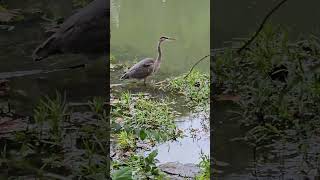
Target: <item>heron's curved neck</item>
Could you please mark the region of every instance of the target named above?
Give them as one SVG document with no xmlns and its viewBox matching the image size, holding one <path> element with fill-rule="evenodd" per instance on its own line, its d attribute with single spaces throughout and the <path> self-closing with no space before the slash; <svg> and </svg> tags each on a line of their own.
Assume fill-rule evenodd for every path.
<svg viewBox="0 0 320 180">
<path fill-rule="evenodd" d="M 158 55 L 156 59 L 157 62 L 160 62 L 161 60 L 161 45 L 162 41 L 159 41 L 158 44 L 157 48 L 158 50 Z"/>
</svg>

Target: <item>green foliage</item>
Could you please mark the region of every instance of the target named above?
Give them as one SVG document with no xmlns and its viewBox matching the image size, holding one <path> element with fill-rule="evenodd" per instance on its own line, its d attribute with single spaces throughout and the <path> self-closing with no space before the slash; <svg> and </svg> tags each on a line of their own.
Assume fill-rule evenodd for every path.
<svg viewBox="0 0 320 180">
<path fill-rule="evenodd" d="M 110 140 L 109 129 L 109 120 L 104 104 L 103 99 L 96 97 L 91 102 L 92 115 L 90 121 L 85 123 L 71 122 L 72 111 L 67 108 L 66 97 L 57 93 L 54 98 L 46 97 L 42 98 L 34 111 L 33 121 L 25 131 L 17 132 L 14 138 L 10 139 L 1 153 L 0 168 L 5 167 L 10 170 L 23 169 L 26 174 L 31 174 L 41 179 L 47 179 L 50 177 L 62 176 L 54 173 L 63 169 L 64 173 L 63 176 L 72 179 L 107 179 L 107 174 L 109 171 L 109 157 L 106 156 L 107 152 L 107 148 Z M 8 145 L 11 150 L 7 151 Z"/>
<path fill-rule="evenodd" d="M 102 97 L 94 97 L 92 101 L 89 101 L 89 105 L 91 109 L 91 111 L 96 113 L 97 115 L 99 114 L 103 114 L 103 112 L 105 109 L 105 99 Z"/>
<path fill-rule="evenodd" d="M 40 102 L 34 111 L 34 119 L 37 125 L 42 129 L 43 123 L 48 121 L 49 125 L 51 134 L 57 139 L 61 139 L 62 131 L 62 127 L 61 127 L 63 122 L 68 119 L 68 115 L 69 115 L 68 109 L 66 105 L 66 96 L 65 94 L 63 98 L 57 91 L 55 99 L 52 99 L 47 96 L 43 99 L 40 100 Z"/>
<path fill-rule="evenodd" d="M 202 154 L 201 157 L 201 163 L 200 161 L 199 165 L 201 169 L 201 171 L 199 175 L 197 175 L 195 179 L 198 180 L 210 180 L 210 159 L 209 155 Z"/>
<path fill-rule="evenodd" d="M 115 171 L 111 176 L 113 180 L 133 180 L 132 175 L 132 168 L 128 167 L 124 167 L 120 169 Z"/>
<path fill-rule="evenodd" d="M 121 131 L 118 135 L 118 139 L 117 143 L 120 148 L 124 150 L 133 149 L 135 149 L 136 145 L 135 137 L 132 134 L 125 131 Z"/>
<path fill-rule="evenodd" d="M 210 78 L 208 74 L 205 74 L 195 70 L 193 70 L 186 78 L 186 74 L 184 74 L 173 79 L 169 79 L 167 80 L 168 84 L 164 86 L 161 87 L 164 89 L 169 90 L 180 93 L 186 97 L 187 105 L 190 107 L 202 106 L 209 103 L 210 90 L 210 86 L 209 82 Z"/>
<path fill-rule="evenodd" d="M 134 167 L 132 168 L 136 170 L 134 172 L 133 170 L 133 175 L 134 179 L 162 179 L 164 178 L 164 174 L 157 168 L 156 164 L 156 160 L 155 158 L 157 155 L 158 154 L 156 150 L 154 151 L 153 151 L 146 157 L 139 156 L 135 155 L 131 157 L 129 163 L 130 161 L 129 166 Z"/>
<path fill-rule="evenodd" d="M 129 159 L 125 164 L 122 165 L 125 166 L 118 169 L 119 170 L 114 170 L 114 171 L 111 176 L 116 179 L 126 179 L 124 178 L 131 179 L 154 179 L 161 180 L 166 179 L 164 173 L 160 171 L 156 165 L 156 161 L 155 157 L 157 156 L 157 151 L 155 150 L 145 157 L 144 157 L 140 155 L 132 155 Z"/>
<path fill-rule="evenodd" d="M 120 93 L 120 98 L 114 100 L 111 112 L 112 122 L 112 127 L 118 127 L 116 131 L 115 128 L 113 132 L 117 137 L 117 147 L 124 152 L 135 152 L 137 148 L 137 141 L 153 146 L 157 142 L 164 142 L 179 137 L 181 132 L 177 129 L 174 121 L 176 114 L 170 106 L 172 104 L 167 100 L 156 100 L 145 94 L 140 94 L 134 95 L 127 92 Z M 156 158 L 157 152 L 153 150 L 146 158 L 136 153 L 131 153 L 130 157 L 125 157 L 119 161 L 113 160 L 113 169 L 112 177 L 115 179 L 165 179 L 164 174 L 156 167 Z"/>
<path fill-rule="evenodd" d="M 240 109 L 237 113 L 242 124 L 249 129 L 246 135 L 243 139 L 253 146 L 261 146 L 265 144 L 271 143 L 274 138 L 285 138 L 287 130 L 295 130 L 296 134 L 295 138 L 301 137 L 301 132 L 311 132 L 320 127 L 319 119 L 316 115 L 319 111 L 318 105 L 320 101 L 319 94 L 319 74 L 318 69 L 320 50 L 320 41 L 317 37 L 311 36 L 293 43 L 289 42 L 288 37 L 288 31 L 280 26 L 275 26 L 267 25 L 253 43 L 240 55 L 235 52 L 231 49 L 226 49 L 223 53 L 218 54 L 213 66 L 217 81 L 220 85 L 219 89 L 221 93 L 231 93 L 240 95 L 241 99 L 238 103 Z"/>
<path fill-rule="evenodd" d="M 106 151 L 105 148 L 95 141 L 90 140 L 86 139 L 83 139 L 83 143 L 85 152 L 83 159 L 84 160 L 81 164 L 79 168 L 79 171 L 77 175 L 80 175 L 89 179 L 105 179 L 109 169 L 108 165 L 109 165 L 108 161 L 108 157 L 105 156 Z M 103 151 L 103 154 L 98 153 Z"/>
<path fill-rule="evenodd" d="M 121 96 L 114 105 L 111 112 L 112 120 L 113 124 L 117 123 L 115 120 L 121 118 L 122 122 L 121 126 L 123 130 L 130 132 L 142 140 L 148 139 L 157 141 L 161 142 L 176 138 L 178 136 L 178 132 L 176 126 L 174 122 L 175 115 L 172 109 L 169 105 L 170 103 L 165 100 L 160 101 L 154 100 L 149 97 L 142 94 L 135 96 L 129 93 L 122 93 Z"/>
</svg>

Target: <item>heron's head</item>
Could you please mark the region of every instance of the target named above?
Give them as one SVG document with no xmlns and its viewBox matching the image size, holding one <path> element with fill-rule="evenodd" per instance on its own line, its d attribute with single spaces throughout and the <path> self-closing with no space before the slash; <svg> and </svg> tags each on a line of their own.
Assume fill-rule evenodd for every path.
<svg viewBox="0 0 320 180">
<path fill-rule="evenodd" d="M 169 37 L 163 36 L 161 37 L 160 37 L 159 41 L 161 42 L 168 41 L 172 41 L 177 39 Z"/>
</svg>

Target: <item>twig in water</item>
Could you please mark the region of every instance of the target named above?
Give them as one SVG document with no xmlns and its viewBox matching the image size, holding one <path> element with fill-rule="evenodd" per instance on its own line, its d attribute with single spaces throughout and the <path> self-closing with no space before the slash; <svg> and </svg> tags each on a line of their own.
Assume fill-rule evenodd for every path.
<svg viewBox="0 0 320 180">
<path fill-rule="evenodd" d="M 207 55 L 203 57 L 195 63 L 192 67 L 189 72 L 184 78 L 187 78 L 189 76 L 196 65 L 206 58 L 210 56 L 211 55 Z"/>
<path fill-rule="evenodd" d="M 289 0 L 283 0 L 272 9 L 271 10 L 265 17 L 259 27 L 255 34 L 239 49 L 238 48 L 237 52 L 239 55 L 247 46 L 253 42 L 253 41 L 259 34 L 262 30 L 265 24 L 272 14 L 277 10 L 285 3 Z"/>
</svg>

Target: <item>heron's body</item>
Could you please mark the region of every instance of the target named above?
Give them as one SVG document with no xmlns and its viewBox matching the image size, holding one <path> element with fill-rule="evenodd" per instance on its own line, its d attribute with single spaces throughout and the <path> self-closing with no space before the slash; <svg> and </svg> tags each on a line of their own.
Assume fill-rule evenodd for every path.
<svg viewBox="0 0 320 180">
<path fill-rule="evenodd" d="M 144 79 L 144 83 L 146 82 L 146 78 L 148 77 L 159 70 L 161 62 L 161 58 L 162 54 L 161 49 L 161 43 L 165 41 L 166 40 L 174 40 L 173 38 L 161 37 L 158 43 L 158 48 L 157 46 L 158 51 L 158 55 L 156 59 L 150 58 L 146 58 L 142 60 L 130 68 L 121 78 L 122 79 L 140 79 L 138 80 Z"/>
<path fill-rule="evenodd" d="M 107 35 L 111 36 L 108 33 L 109 23 L 108 19 L 109 3 L 105 0 L 95 0 L 68 18 L 65 22 L 61 24 L 55 32 L 44 42 L 38 47 L 36 49 L 33 54 L 33 59 L 37 61 L 45 58 L 51 55 L 57 54 L 70 53 L 81 53 L 90 55 L 95 54 L 103 54 L 107 49 L 109 40 Z"/>
<path fill-rule="evenodd" d="M 123 79 L 132 79 L 130 78 L 139 79 L 143 79 L 149 76 L 153 73 L 154 69 L 154 66 L 155 60 L 151 58 L 145 58 L 133 66 L 126 72 L 122 78 Z"/>
</svg>

